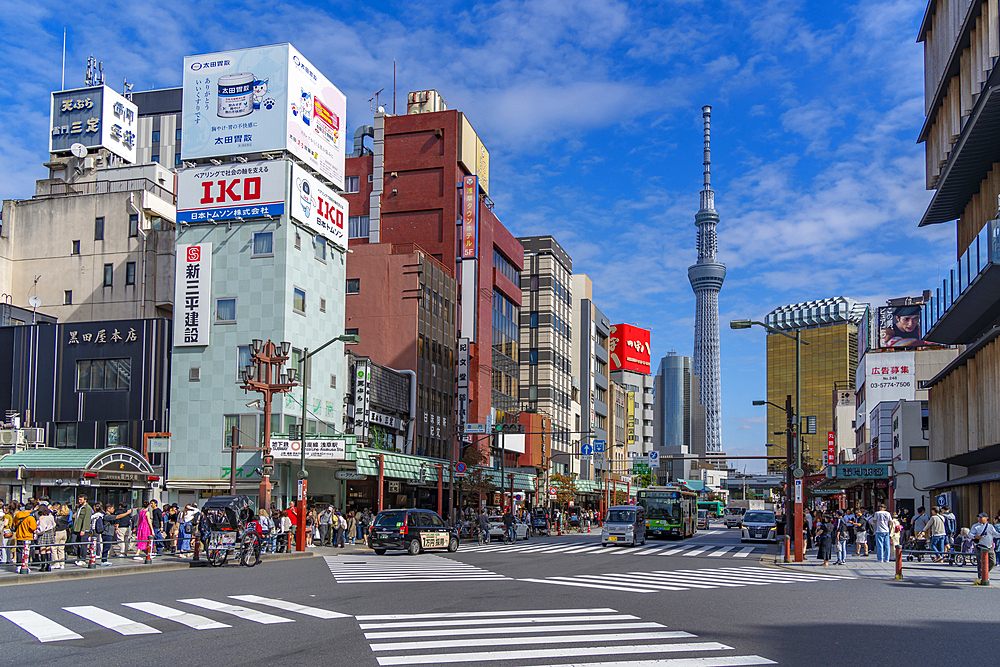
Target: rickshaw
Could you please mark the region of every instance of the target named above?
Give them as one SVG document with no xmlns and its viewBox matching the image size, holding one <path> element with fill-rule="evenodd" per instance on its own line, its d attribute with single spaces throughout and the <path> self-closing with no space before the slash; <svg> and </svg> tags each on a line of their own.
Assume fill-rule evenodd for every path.
<svg viewBox="0 0 1000 667">
<path fill-rule="evenodd" d="M 548 535 L 548 512 L 546 508 L 542 507 L 536 507 L 531 510 L 530 525 L 535 535 Z"/>
<path fill-rule="evenodd" d="M 254 504 L 249 496 L 241 495 L 231 495 L 211 497 L 202 508 L 203 517 L 210 530 L 206 556 L 211 566 L 218 567 L 225 564 L 230 554 L 234 554 L 241 565 L 253 567 L 259 559 L 262 539 L 261 529 L 254 510 Z"/>
</svg>

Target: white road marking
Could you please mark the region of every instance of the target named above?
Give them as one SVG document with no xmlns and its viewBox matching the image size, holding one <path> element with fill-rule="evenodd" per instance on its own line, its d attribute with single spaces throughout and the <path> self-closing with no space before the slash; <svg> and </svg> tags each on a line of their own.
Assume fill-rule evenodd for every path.
<svg viewBox="0 0 1000 667">
<path fill-rule="evenodd" d="M 495 618 L 476 618 L 464 620 L 416 621 L 381 623 L 360 623 L 359 627 L 363 630 L 374 629 L 383 629 L 413 627 L 427 627 L 434 628 L 450 626 L 485 625 L 496 624 L 500 621 Z M 602 621 L 618 619 L 625 620 L 640 620 L 636 616 L 617 614 L 613 616 L 598 616 L 590 615 L 568 616 L 555 616 L 543 617 L 533 616 L 504 619 L 504 622 L 520 624 L 529 623 L 547 623 L 565 621 Z"/>
<path fill-rule="evenodd" d="M 778 663 L 756 655 L 752 656 L 725 656 L 681 658 L 628 661 L 611 661 L 579 663 L 561 663 L 557 665 L 537 665 L 532 667 L 745 667 L 763 665 L 773 665 Z"/>
<path fill-rule="evenodd" d="M 243 602 L 254 603 L 296 613 L 298 613 L 317 618 L 326 619 L 349 617 L 348 614 L 312 607 L 278 599 L 266 598 L 254 595 L 238 595 L 229 597 Z"/>
<path fill-rule="evenodd" d="M 517 645 L 573 643 L 667 639 L 696 638 L 692 634 L 680 631 L 665 631 L 659 632 L 581 635 L 557 635 L 541 637 L 521 637 L 516 640 Z M 509 646 L 512 639 L 501 637 L 457 640 L 453 639 L 425 641 L 376 643 L 369 644 L 373 651 L 396 650 L 406 650 L 411 651 L 436 648 L 464 648 L 494 646 Z"/>
<path fill-rule="evenodd" d="M 662 624 L 651 622 L 620 622 L 614 623 L 565 624 L 521 627 L 508 627 L 476 628 L 473 633 L 477 635 L 500 634 L 524 634 L 558 632 L 588 632 L 596 630 L 619 630 L 665 628 Z M 466 636 L 470 634 L 470 629 L 465 627 L 434 630 L 423 629 L 420 634 L 424 637 L 439 636 Z M 399 637 L 398 631 L 370 632 L 364 634 L 366 639 L 394 639 Z"/>
<path fill-rule="evenodd" d="M 619 591 L 641 593 L 652 593 L 657 591 L 653 588 L 647 588 L 629 587 L 618 585 L 590 583 L 583 581 L 566 578 L 555 577 L 557 578 L 543 579 L 526 578 L 518 580 L 538 583 L 560 585 L 575 587 L 580 587 Z"/>
<path fill-rule="evenodd" d="M 380 665 L 404 665 L 488 661 L 496 660 L 501 657 L 506 660 L 515 660 L 566 657 L 678 652 L 731 650 L 731 647 L 715 642 L 693 642 L 669 644 L 609 646 L 575 647 L 563 647 L 552 649 L 506 650 L 499 653 L 493 652 L 444 653 L 404 656 L 387 656 L 377 658 Z"/>
<path fill-rule="evenodd" d="M 125 636 L 133 635 L 160 634 L 160 631 L 142 623 L 136 622 L 114 613 L 92 606 L 78 606 L 76 607 L 63 607 L 64 610 Z"/>
<path fill-rule="evenodd" d="M 0 615 L 34 636 L 41 642 L 49 642 L 82 639 L 82 636 L 36 612 L 28 610 L 1 612 Z"/>
<path fill-rule="evenodd" d="M 202 598 L 187 599 L 177 600 L 180 602 L 219 612 L 230 614 L 244 619 L 263 624 L 291 623 L 295 621 L 290 619 L 273 615 L 247 608 L 214 601 Z"/>
<path fill-rule="evenodd" d="M 355 617 L 358 621 L 389 620 L 409 620 L 439 618 L 480 618 L 486 616 L 516 616 L 533 615 L 537 616 L 549 614 L 554 615 L 606 613 L 616 613 L 616 610 L 609 608 L 583 608 L 579 609 L 554 609 L 532 610 L 516 610 L 473 612 L 456 612 L 382 615 L 359 615 Z"/>
<path fill-rule="evenodd" d="M 123 603 L 123 605 L 164 619 L 176 622 L 196 630 L 219 629 L 228 628 L 232 626 L 195 614 L 185 612 L 152 602 L 137 602 L 133 603 Z"/>
</svg>

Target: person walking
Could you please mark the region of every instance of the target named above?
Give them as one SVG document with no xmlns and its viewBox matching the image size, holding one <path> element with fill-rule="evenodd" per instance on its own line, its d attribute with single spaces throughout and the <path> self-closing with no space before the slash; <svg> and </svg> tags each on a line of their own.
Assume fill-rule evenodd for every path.
<svg viewBox="0 0 1000 667">
<path fill-rule="evenodd" d="M 355 512 L 353 511 L 348 512 L 347 521 L 347 533 L 351 546 L 355 545 L 358 531 L 358 521 Z"/>
<path fill-rule="evenodd" d="M 0 564 L 6 564 L 12 560 L 11 546 L 14 538 L 13 529 L 13 516 L 11 506 L 0 504 Z"/>
<path fill-rule="evenodd" d="M 54 543 L 54 532 L 56 523 L 50 509 L 47 505 L 42 505 L 37 510 L 38 516 L 36 527 L 33 534 L 37 547 L 37 552 L 39 565 L 38 572 L 51 572 L 52 546 Z"/>
<path fill-rule="evenodd" d="M 337 522 L 336 544 L 335 546 L 339 548 L 345 548 L 345 533 L 347 526 L 346 518 L 338 510 L 334 517 Z"/>
<path fill-rule="evenodd" d="M 972 526 L 969 533 L 970 537 L 977 541 L 977 550 L 981 553 L 988 553 L 989 562 L 988 566 L 991 571 L 996 566 L 997 560 L 995 550 L 995 543 L 1000 536 L 1000 532 L 991 524 L 987 513 L 980 513 L 978 516 L 978 523 Z"/>
<path fill-rule="evenodd" d="M 836 526 L 837 558 L 836 565 L 845 565 L 847 556 L 848 544 L 850 540 L 853 527 L 853 522 L 848 520 L 842 510 L 838 510 L 838 520 Z"/>
<path fill-rule="evenodd" d="M 116 541 L 118 525 L 118 521 L 110 503 L 109 504 L 106 512 L 98 516 L 95 522 L 95 534 L 98 535 L 102 542 L 101 559 L 100 566 L 110 566 L 109 556 L 112 552 Z"/>
<path fill-rule="evenodd" d="M 319 515 L 320 546 L 323 547 L 328 546 L 331 535 L 331 525 L 333 514 L 333 507 L 329 504 Z"/>
<path fill-rule="evenodd" d="M 889 562 L 890 538 L 890 533 L 893 523 L 892 515 L 886 510 L 885 504 L 880 504 L 878 510 L 874 515 L 876 551 L 877 562 Z"/>
<path fill-rule="evenodd" d="M 859 512 L 855 516 L 854 524 L 855 528 L 856 556 L 862 558 L 862 548 L 864 551 L 863 557 L 869 557 L 868 540 L 868 522 Z"/>
<path fill-rule="evenodd" d="M 926 525 L 925 530 L 930 540 L 930 549 L 938 555 L 933 559 L 933 562 L 942 562 L 946 546 L 946 526 L 944 517 L 938 508 L 932 507 L 930 511 L 930 519 Z"/>
<path fill-rule="evenodd" d="M 316 528 L 316 516 L 314 508 L 309 508 L 306 513 L 305 520 L 305 542 L 306 548 L 314 548 L 313 540 L 314 540 Z"/>
<path fill-rule="evenodd" d="M 814 527 L 815 531 L 815 537 L 818 549 L 817 560 L 823 560 L 823 566 L 828 566 L 832 548 L 832 526 L 825 516 L 820 515 L 817 519 Z"/>
<path fill-rule="evenodd" d="M 93 508 L 87 501 L 87 495 L 80 495 L 77 499 L 77 507 L 73 521 L 72 528 L 72 538 L 76 542 L 75 551 L 77 559 L 74 563 L 78 566 L 84 566 L 88 564 L 83 560 L 87 555 L 87 543 L 89 540 L 91 519 L 93 512 Z"/>
<path fill-rule="evenodd" d="M 138 522 L 136 530 L 137 546 L 137 553 L 133 560 L 145 560 L 145 555 L 153 558 L 153 527 L 149 501 L 143 501 L 141 511 L 140 509 Z"/>
</svg>

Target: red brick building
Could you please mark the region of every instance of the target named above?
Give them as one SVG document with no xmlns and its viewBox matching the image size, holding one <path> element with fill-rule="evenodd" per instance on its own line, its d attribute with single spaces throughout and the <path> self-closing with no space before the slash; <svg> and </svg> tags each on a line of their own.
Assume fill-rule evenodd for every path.
<svg viewBox="0 0 1000 667">
<path fill-rule="evenodd" d="M 373 137 L 373 149 L 356 150 L 360 156 L 346 159 L 350 244 L 355 253 L 348 255 L 348 278 L 364 271 L 359 265 L 373 260 L 371 253 L 360 248 L 366 244 L 414 244 L 440 263 L 459 284 L 454 329 L 447 334 L 474 339 L 470 347 L 468 423 L 487 423 L 491 415 L 499 421 L 518 411 L 519 352 L 517 330 L 520 318 L 521 293 L 519 275 L 523 267 L 523 247 L 494 214 L 489 196 L 489 154 L 462 112 L 443 109 L 443 102 L 434 90 L 410 94 L 409 114 L 398 116 L 378 114 L 373 127 L 359 129 L 359 134 Z M 476 271 L 464 271 L 460 255 L 461 182 L 466 175 L 478 175 L 480 188 L 478 206 L 478 257 Z M 370 300 L 363 298 L 347 300 L 348 328 L 353 317 L 361 317 Z M 376 334 L 368 353 L 375 359 L 379 346 L 396 350 L 398 342 L 380 342 Z M 400 330 L 387 326 L 382 336 L 406 335 Z M 463 285 L 463 275 L 476 278 L 476 285 Z M 462 320 L 475 326 L 463 330 Z M 475 307 L 474 317 L 468 316 L 469 307 Z"/>
</svg>

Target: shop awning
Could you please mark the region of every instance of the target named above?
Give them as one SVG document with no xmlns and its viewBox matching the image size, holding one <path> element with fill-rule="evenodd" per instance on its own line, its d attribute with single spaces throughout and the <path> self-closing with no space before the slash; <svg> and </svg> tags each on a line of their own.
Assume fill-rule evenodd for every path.
<svg viewBox="0 0 1000 667">
<path fill-rule="evenodd" d="M 66 449 L 48 448 L 26 449 L 0 457 L 0 470 L 18 469 L 22 467 L 28 470 L 88 470 L 92 471 L 103 470 L 113 471 L 122 470 L 152 474 L 153 470 L 143 456 L 132 449 L 121 447 L 104 449 Z"/>
<path fill-rule="evenodd" d="M 379 476 L 379 464 L 380 458 L 384 459 L 384 478 L 398 479 L 410 482 L 421 479 L 423 483 L 437 482 L 438 476 L 438 465 L 443 464 L 443 482 L 447 484 L 450 480 L 450 462 L 443 460 L 366 448 L 357 448 L 353 452 L 357 473 L 375 476 Z M 348 452 L 348 460 L 353 455 L 349 447 Z"/>
<path fill-rule="evenodd" d="M 494 485 L 505 490 L 509 490 L 511 485 L 510 475 L 513 474 L 513 486 L 515 491 L 533 492 L 536 491 L 536 476 L 527 474 L 522 472 L 504 472 L 501 485 L 501 472 L 498 470 L 483 468 L 485 478 L 490 480 Z"/>
<path fill-rule="evenodd" d="M 928 489 L 931 490 L 960 486 L 990 482 L 1000 480 L 1000 471 L 994 471 L 992 472 L 980 473 L 969 475 L 951 480 L 938 483 L 929 486 Z"/>
</svg>

